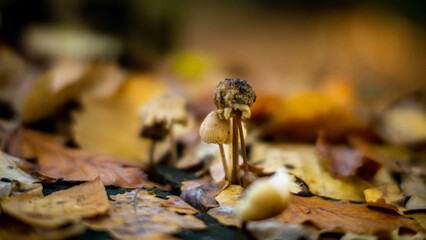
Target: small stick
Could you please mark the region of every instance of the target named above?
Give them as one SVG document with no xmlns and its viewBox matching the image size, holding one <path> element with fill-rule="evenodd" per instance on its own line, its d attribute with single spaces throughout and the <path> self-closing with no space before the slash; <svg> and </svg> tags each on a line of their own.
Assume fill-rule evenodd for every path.
<svg viewBox="0 0 426 240">
<path fill-rule="evenodd" d="M 151 144 L 149 152 L 149 167 L 151 170 L 154 165 L 154 154 L 156 142 L 156 140 L 151 140 Z"/>
<path fill-rule="evenodd" d="M 219 146 L 222 162 L 225 174 L 225 179 L 228 181 L 230 181 L 229 172 L 226 159 L 224 151 L 223 144 L 218 144 Z"/>
<path fill-rule="evenodd" d="M 241 181 L 239 171 L 239 155 L 238 136 L 238 127 L 237 118 L 233 116 L 232 121 L 233 121 L 232 128 L 232 160 L 233 164 L 232 181 L 235 184 L 241 185 Z"/>
<path fill-rule="evenodd" d="M 171 164 L 173 167 L 176 163 L 177 156 L 176 149 L 176 145 L 174 136 L 173 131 L 173 123 L 172 125 L 171 123 L 169 132 L 170 136 L 171 148 Z"/>
<path fill-rule="evenodd" d="M 241 148 L 242 152 L 243 160 L 244 171 L 243 180 L 243 187 L 246 187 L 247 185 L 247 175 L 249 171 L 248 166 L 248 162 L 245 144 L 244 135 L 241 120 L 241 112 L 239 111 L 237 111 L 236 116 L 239 131 Z"/>
</svg>

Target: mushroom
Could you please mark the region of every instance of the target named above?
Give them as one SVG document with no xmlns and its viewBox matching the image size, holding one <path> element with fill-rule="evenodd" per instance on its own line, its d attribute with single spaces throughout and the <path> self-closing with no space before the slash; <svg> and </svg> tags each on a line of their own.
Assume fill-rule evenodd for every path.
<svg viewBox="0 0 426 240">
<path fill-rule="evenodd" d="M 281 168 L 276 171 L 274 175 L 269 178 L 258 179 L 249 186 L 246 191 L 244 196 L 237 206 L 237 215 L 243 222 L 255 220 L 260 220 L 272 217 L 281 213 L 286 207 L 288 203 L 290 195 L 291 177 L 284 169 Z"/>
<path fill-rule="evenodd" d="M 223 144 L 228 140 L 230 133 L 230 122 L 231 121 L 219 118 L 218 112 L 217 110 L 209 113 L 202 123 L 200 127 L 200 136 L 203 141 L 207 143 L 218 144 L 220 151 L 223 168 L 225 175 L 226 180 L 230 181 L 228 167 L 224 151 Z"/>
<path fill-rule="evenodd" d="M 232 183 L 241 185 L 241 182 L 239 174 L 239 168 L 238 157 L 239 153 L 238 140 L 238 135 L 240 140 L 243 158 L 244 172 L 243 181 L 243 185 L 246 186 L 246 180 L 248 172 L 248 164 L 242 125 L 241 119 L 249 119 L 251 115 L 250 107 L 252 106 L 256 99 L 256 95 L 253 89 L 246 81 L 236 78 L 234 79 L 226 79 L 220 82 L 216 88 L 214 94 L 214 102 L 217 108 L 219 117 L 226 120 L 232 119 L 232 166 L 233 164 L 232 173 Z"/>
<path fill-rule="evenodd" d="M 165 95 L 156 98 L 148 102 L 141 106 L 139 110 L 139 116 L 143 122 L 142 133 L 144 127 L 150 127 L 154 130 L 160 131 L 166 135 L 168 134 L 171 142 L 171 160 L 172 164 L 176 164 L 176 145 L 174 136 L 173 129 L 174 124 L 186 125 L 188 118 L 188 114 L 185 107 L 185 100 L 180 97 L 169 95 Z M 151 151 L 153 155 L 153 153 L 157 139 L 155 139 L 150 136 L 147 136 L 152 139 L 152 146 L 150 152 L 150 162 L 153 161 Z M 160 136 L 159 140 L 162 140 Z"/>
</svg>

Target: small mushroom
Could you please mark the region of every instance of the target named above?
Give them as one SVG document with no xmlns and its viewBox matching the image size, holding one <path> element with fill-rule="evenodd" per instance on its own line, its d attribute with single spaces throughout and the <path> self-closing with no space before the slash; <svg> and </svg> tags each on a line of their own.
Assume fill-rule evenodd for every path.
<svg viewBox="0 0 426 240">
<path fill-rule="evenodd" d="M 148 102 L 141 106 L 139 110 L 139 116 L 143 122 L 143 127 L 155 127 L 151 129 L 159 130 L 163 127 L 165 129 L 161 130 L 167 135 L 168 133 L 171 143 L 171 160 L 172 164 L 176 164 L 176 145 L 174 137 L 173 128 L 174 124 L 186 125 L 188 120 L 188 114 L 185 107 L 185 100 L 180 97 L 169 95 L 165 95 L 156 98 Z M 155 141 L 153 138 L 152 145 L 150 152 L 155 150 L 153 150 L 155 145 Z M 150 161 L 154 161 L 151 158 Z"/>
<path fill-rule="evenodd" d="M 242 151 L 244 168 L 243 185 L 247 186 L 248 163 L 246 151 L 242 124 L 240 119 L 249 119 L 251 115 L 250 107 L 252 106 L 256 99 L 256 95 L 253 89 L 246 81 L 237 78 L 233 79 L 226 79 L 220 82 L 216 88 L 214 94 L 214 102 L 218 110 L 219 117 L 226 120 L 232 118 L 232 162 L 233 167 L 232 170 L 232 183 L 241 185 L 241 180 L 239 175 L 239 171 L 238 154 L 239 156 L 238 138 L 239 136 Z"/>
<path fill-rule="evenodd" d="M 247 189 L 244 196 L 237 206 L 237 215 L 243 222 L 256 220 L 260 220 L 276 216 L 282 212 L 287 206 L 290 195 L 291 176 L 283 169 L 278 169 L 274 175 L 269 178 L 263 179 L 259 179 L 252 183 Z"/>
<path fill-rule="evenodd" d="M 225 179 L 229 181 L 230 180 L 228 168 L 226 159 L 224 151 L 223 145 L 229 137 L 230 133 L 230 120 L 221 119 L 219 118 L 217 110 L 209 113 L 202 123 L 200 127 L 200 136 L 203 141 L 207 143 L 218 144 L 220 150 L 221 158 L 225 175 Z"/>
</svg>

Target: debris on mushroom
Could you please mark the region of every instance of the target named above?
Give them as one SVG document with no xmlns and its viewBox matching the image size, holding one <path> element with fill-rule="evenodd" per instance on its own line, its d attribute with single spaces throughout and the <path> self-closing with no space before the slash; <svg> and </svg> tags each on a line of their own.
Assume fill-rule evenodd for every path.
<svg viewBox="0 0 426 240">
<path fill-rule="evenodd" d="M 220 151 L 223 168 L 225 175 L 225 179 L 229 181 L 230 180 L 229 176 L 227 160 L 226 159 L 224 150 L 223 145 L 229 137 L 230 133 L 230 120 L 220 119 L 217 111 L 218 110 L 210 112 L 202 123 L 200 127 L 200 134 L 201 138 L 204 142 L 209 143 L 218 144 Z"/>
<path fill-rule="evenodd" d="M 239 172 L 239 165 L 238 161 L 239 151 L 238 141 L 240 141 L 243 159 L 244 172 L 243 181 L 243 186 L 247 186 L 248 163 L 242 124 L 241 119 L 249 119 L 251 116 L 251 112 L 250 108 L 256 100 L 256 95 L 253 89 L 246 81 L 237 78 L 233 79 L 225 79 L 219 83 L 214 92 L 214 102 L 218 110 L 219 117 L 226 120 L 232 118 L 231 128 L 232 142 L 232 172 L 231 183 L 241 185 L 241 181 Z"/>
<path fill-rule="evenodd" d="M 247 188 L 244 196 L 237 206 L 237 216 L 243 221 L 261 220 L 275 216 L 281 213 L 287 206 L 290 196 L 291 176 L 283 169 L 278 169 L 274 175 L 269 178 L 258 179 Z"/>
<path fill-rule="evenodd" d="M 181 97 L 169 95 L 164 95 L 154 99 L 141 106 L 139 110 L 139 116 L 143 123 L 141 135 L 143 137 L 147 137 L 152 139 L 152 146 L 150 152 L 150 163 L 154 163 L 152 158 L 155 145 L 155 141 L 163 140 L 165 136 L 154 139 L 156 136 L 151 135 L 158 131 L 169 136 L 171 144 L 171 160 L 172 164 L 176 164 L 176 145 L 174 135 L 173 127 L 175 124 L 186 125 L 188 120 L 188 114 L 185 105 L 185 100 Z M 152 134 L 148 133 L 153 130 Z M 145 129 L 145 135 L 144 132 L 144 127 Z"/>
</svg>

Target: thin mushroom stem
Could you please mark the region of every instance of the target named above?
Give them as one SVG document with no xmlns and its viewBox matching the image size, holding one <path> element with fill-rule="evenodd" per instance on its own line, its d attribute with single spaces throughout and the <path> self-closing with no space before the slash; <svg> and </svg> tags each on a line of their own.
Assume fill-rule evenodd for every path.
<svg viewBox="0 0 426 240">
<path fill-rule="evenodd" d="M 225 179 L 228 181 L 230 181 L 228 168 L 226 159 L 224 151 L 223 144 L 218 144 L 219 146 L 221 157 L 222 162 L 225 175 Z"/>
<path fill-rule="evenodd" d="M 169 133 L 170 137 L 171 151 L 171 164 L 173 167 L 176 163 L 177 156 L 176 149 L 176 144 L 173 132 L 173 124 L 171 124 L 170 127 Z"/>
<path fill-rule="evenodd" d="M 156 140 L 151 140 L 151 143 L 149 151 L 149 167 L 151 170 L 154 165 L 154 153 L 156 144 Z"/>
<path fill-rule="evenodd" d="M 236 184 L 241 185 L 240 173 L 239 164 L 239 155 L 238 136 L 238 125 L 237 118 L 233 116 L 232 121 L 233 121 L 232 128 L 232 160 L 233 164 L 232 179 L 232 183 Z"/>
<path fill-rule="evenodd" d="M 247 185 L 247 175 L 249 171 L 248 166 L 248 162 L 245 144 L 244 135 L 241 120 L 241 112 L 237 110 L 236 117 L 238 125 L 240 140 L 241 147 L 243 159 L 244 174 L 243 177 L 243 187 L 246 187 Z"/>
</svg>

